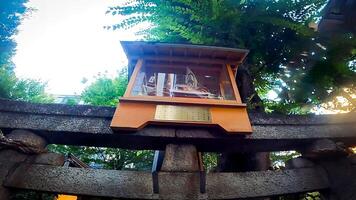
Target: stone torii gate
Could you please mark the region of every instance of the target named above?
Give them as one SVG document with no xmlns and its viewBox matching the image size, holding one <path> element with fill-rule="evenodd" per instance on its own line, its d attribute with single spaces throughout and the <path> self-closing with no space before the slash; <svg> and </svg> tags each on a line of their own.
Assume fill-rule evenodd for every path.
<svg viewBox="0 0 356 200">
<path fill-rule="evenodd" d="M 7 200 L 13 189 L 24 189 L 57 193 L 129 199 L 241 199 L 276 196 L 314 191 L 319 191 L 325 199 L 349 200 L 356 199 L 356 157 L 346 149 L 356 145 L 356 113 L 327 116 L 291 116 L 250 113 L 254 134 L 243 137 L 223 134 L 214 129 L 203 129 L 169 128 L 150 126 L 133 133 L 114 134 L 109 126 L 115 108 L 88 106 L 75 106 L 48 104 L 43 105 L 14 101 L 0 100 L 0 128 L 5 135 L 0 141 L 0 200 Z M 59 144 L 138 149 L 165 150 L 166 154 L 161 170 L 152 172 L 148 171 L 126 171 L 64 167 L 64 156 L 46 152 L 45 148 L 47 144 Z M 206 172 L 202 170 L 202 164 L 198 162 L 199 152 L 267 152 L 294 150 L 301 152 L 303 156 L 289 161 L 285 170 L 272 171 L 226 172 Z"/>
</svg>

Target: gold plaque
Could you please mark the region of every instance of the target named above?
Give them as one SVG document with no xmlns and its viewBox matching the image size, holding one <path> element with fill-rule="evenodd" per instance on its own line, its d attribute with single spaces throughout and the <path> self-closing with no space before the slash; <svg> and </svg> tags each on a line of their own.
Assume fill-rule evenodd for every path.
<svg viewBox="0 0 356 200">
<path fill-rule="evenodd" d="M 155 116 L 155 120 L 165 120 L 180 121 L 201 122 L 209 122 L 211 121 L 210 112 L 208 107 L 185 106 L 183 106 L 163 105 L 157 105 L 156 108 Z"/>
</svg>

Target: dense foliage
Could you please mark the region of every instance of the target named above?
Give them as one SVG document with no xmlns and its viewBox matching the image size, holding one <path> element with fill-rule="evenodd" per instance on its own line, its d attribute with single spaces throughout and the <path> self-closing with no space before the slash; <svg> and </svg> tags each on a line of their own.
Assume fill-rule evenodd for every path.
<svg viewBox="0 0 356 200">
<path fill-rule="evenodd" d="M 153 157 L 153 151 L 147 151 L 149 150 L 141 151 L 137 151 L 121 149 L 113 148 L 86 147 L 75 146 L 61 145 L 49 145 L 48 147 L 50 151 L 60 153 L 66 155 L 70 153 L 74 155 L 87 164 L 93 168 L 115 169 L 120 170 L 150 170 L 152 165 Z"/>
<path fill-rule="evenodd" d="M 320 105 L 336 95 L 344 95 L 339 92 L 346 87 L 354 91 L 355 70 L 349 67 L 349 62 L 355 59 L 355 39 L 352 33 L 343 33 L 335 38 L 342 39 L 342 43 L 330 37 L 326 38 L 308 27 L 320 16 L 320 11 L 327 0 L 303 0 L 299 1 L 279 0 L 243 0 L 239 1 L 223 0 L 198 1 L 192 0 L 134 0 L 120 6 L 110 8 L 107 12 L 116 15 L 124 15 L 126 19 L 115 25 L 106 27 L 112 29 L 133 27 L 143 22 L 149 22 L 152 26 L 140 33 L 145 35 L 147 40 L 214 45 L 249 49 L 250 53 L 244 65 L 240 67 L 246 70 L 254 84 L 255 88 L 249 89 L 247 100 L 252 104 L 257 91 L 267 109 L 273 111 L 281 111 L 285 113 L 301 113 L 308 112 L 313 105 Z M 271 102 L 267 95 L 273 89 L 279 96 Z M 341 53 L 337 46 L 332 44 L 347 44 Z M 351 110 L 356 106 L 350 102 Z"/>
<path fill-rule="evenodd" d="M 0 69 L 4 65 L 10 63 L 11 57 L 14 53 L 16 45 L 12 37 L 16 34 L 18 25 L 20 24 L 20 20 L 22 16 L 27 10 L 26 6 L 24 4 L 29 0 L 14 0 L 10 1 L 0 1 Z"/>
<path fill-rule="evenodd" d="M 4 69 L 0 69 L 0 98 L 14 99 L 17 100 L 28 101 L 38 103 L 48 103 L 53 102 L 53 98 L 45 92 L 46 84 L 39 81 L 34 80 L 30 79 L 20 79 L 15 76 L 14 72 Z"/>
<path fill-rule="evenodd" d="M 254 83 L 254 88 L 247 88 L 247 99 L 251 105 L 261 103 L 265 106 L 265 110 L 299 114 L 308 112 L 316 105 L 325 107 L 329 109 L 349 111 L 355 109 L 356 38 L 353 32 L 343 32 L 329 37 L 315 31 L 309 27 L 320 15 L 320 10 L 327 0 L 301 0 L 297 1 L 285 0 L 208 0 L 204 1 L 190 0 L 131 0 L 121 6 L 111 7 L 108 12 L 114 15 L 123 15 L 126 19 L 116 25 L 107 27 L 114 29 L 130 28 L 144 22 L 149 22 L 152 26 L 141 32 L 147 40 L 214 45 L 249 49 L 250 53 L 244 65 L 239 67 L 245 71 L 250 81 Z M 25 0 L 0 1 L 0 98 L 6 98 L 37 102 L 51 102 L 52 98 L 45 93 L 45 84 L 34 80 L 22 79 L 17 78 L 14 73 L 11 58 L 15 51 L 16 44 L 13 39 L 21 18 L 26 11 Z M 48 147 L 52 151 L 66 154 L 70 152 L 93 167 L 113 169 L 135 169 L 146 170 L 150 169 L 153 158 L 153 151 L 133 151 L 118 149 L 90 147 L 80 147 L 61 145 L 52 145 Z M 127 71 L 121 71 L 116 78 L 111 79 L 102 74 L 82 92 L 81 99 L 87 104 L 96 105 L 117 106 L 118 98 L 123 95 L 127 84 Z M 271 154 L 272 161 L 275 166 L 280 166 L 284 161 L 299 155 L 296 151 Z M 204 154 L 204 161 L 206 168 L 213 169 L 217 164 L 218 154 Z M 38 198 L 43 194 L 32 193 L 24 195 L 29 199 Z M 279 96 L 271 100 L 268 94 L 273 89 Z M 24 200 L 23 194 L 18 194 L 16 198 Z M 262 102 L 257 101 L 262 98 Z"/>
<path fill-rule="evenodd" d="M 93 105 L 116 106 L 118 102 L 119 97 L 123 96 L 124 92 L 125 92 L 128 80 L 127 70 L 126 68 L 122 70 L 121 70 L 116 78 L 112 79 L 111 79 L 104 75 L 99 74 L 95 81 L 84 90 L 81 95 L 81 98 L 85 103 Z"/>
<path fill-rule="evenodd" d="M 50 145 L 49 148 L 52 151 L 65 154 L 72 153 L 86 163 L 95 168 L 120 169 L 145 170 L 149 170 L 151 167 L 153 159 L 153 151 L 136 151 L 112 148 L 84 147 L 61 145 Z M 93 105 L 110 106 L 117 106 L 119 97 L 123 96 L 127 85 L 127 69 L 122 69 L 116 78 L 112 79 L 104 75 L 98 75 L 95 80 L 95 81 L 85 88 L 81 95 L 81 99 L 87 104 Z"/>
<path fill-rule="evenodd" d="M 309 100 L 313 102 L 328 102 L 320 105 L 330 110 L 336 110 L 351 111 L 356 109 L 356 39 L 355 35 L 350 33 L 351 34 L 343 34 L 333 35 L 333 39 L 326 40 L 323 44 L 327 48 L 312 59 L 308 59 L 313 65 L 306 75 L 302 76 L 299 84 L 296 84 L 295 98 L 300 101 L 304 101 Z"/>
<path fill-rule="evenodd" d="M 16 77 L 13 70 L 14 66 L 12 62 L 12 56 L 15 52 L 16 44 L 13 37 L 17 32 L 17 28 L 20 23 L 23 16 L 26 12 L 28 10 L 25 5 L 28 0 L 15 0 L 13 1 L 1 1 L 0 4 L 0 98 L 4 98 L 28 101 L 45 103 L 48 102 L 52 102 L 53 100 L 50 95 L 45 93 L 45 88 L 46 84 L 39 81 L 28 79 L 21 79 Z"/>
</svg>

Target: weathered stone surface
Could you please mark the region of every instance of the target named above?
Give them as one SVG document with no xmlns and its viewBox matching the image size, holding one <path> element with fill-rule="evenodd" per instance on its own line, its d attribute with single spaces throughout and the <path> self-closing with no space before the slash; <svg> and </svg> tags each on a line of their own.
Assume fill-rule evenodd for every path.
<svg viewBox="0 0 356 200">
<path fill-rule="evenodd" d="M 314 141 L 318 139 L 329 139 L 342 142 L 347 146 L 351 146 L 356 145 L 356 118 L 354 113 L 329 116 L 294 116 L 270 115 L 254 113 L 250 113 L 250 118 L 253 125 L 253 134 L 247 136 L 237 135 L 229 135 L 223 132 L 219 129 L 209 128 L 205 129 L 199 128 L 170 128 L 159 126 L 150 126 L 136 132 L 122 131 L 113 133 L 110 127 L 110 122 L 115 108 L 86 106 L 72 106 L 51 104 L 45 105 L 0 100 L 0 128 L 5 130 L 20 129 L 34 130 L 50 143 L 110 147 L 118 147 L 132 149 L 145 149 L 164 150 L 167 144 L 174 143 L 187 143 L 195 145 L 199 151 L 263 152 L 289 150 L 293 149 L 300 150 Z"/>
<path fill-rule="evenodd" d="M 8 200 L 9 198 L 10 192 L 7 188 L 3 187 L 3 183 L 8 174 L 19 162 L 23 162 L 25 160 L 27 156 L 16 151 L 12 150 L 4 150 L 0 151 L 0 200 Z"/>
<path fill-rule="evenodd" d="M 60 167 L 45 165 L 40 165 L 22 164 L 9 176 L 4 185 L 18 188 L 29 189 L 68 194 L 73 194 L 93 196 L 101 196 L 121 198 L 144 199 L 152 199 L 154 196 L 152 192 L 152 187 L 151 174 L 148 172 L 122 171 L 108 170 L 102 170 L 66 167 Z"/>
<path fill-rule="evenodd" d="M 0 111 L 15 112 L 27 113 L 32 114 L 57 115 L 78 116 L 112 118 L 115 111 L 115 107 L 94 106 L 82 105 L 78 105 L 72 106 L 74 105 L 58 104 L 39 104 L 20 101 L 16 101 L 4 99 L 0 99 Z"/>
<path fill-rule="evenodd" d="M 60 193 L 74 194 L 120 198 L 159 199 L 232 199 L 256 197 L 262 197 L 293 193 L 322 190 L 329 188 L 329 183 L 324 170 L 319 168 L 308 168 L 278 171 L 269 171 L 234 173 L 210 173 L 206 174 L 207 186 L 206 194 L 200 194 L 199 189 L 199 172 L 162 172 L 158 173 L 159 185 L 159 194 L 154 194 L 152 190 L 152 175 L 148 172 L 125 171 L 88 169 L 65 167 L 58 167 L 46 165 L 37 165 L 21 164 L 15 171 L 8 176 L 4 186 L 8 187 L 28 189 Z"/>
<path fill-rule="evenodd" d="M 85 106 L 42 105 L 0 100 L 0 127 L 6 134 L 15 129 L 22 129 L 33 130 L 50 143 L 116 147 L 136 149 L 165 149 L 167 144 L 176 143 L 182 144 L 187 143 L 196 145 L 199 151 L 233 151 L 246 152 L 288 150 L 293 149 L 303 150 L 308 147 L 305 154 L 317 155 L 319 159 L 321 155 L 340 155 L 340 145 L 334 145 L 336 141 L 342 142 L 347 146 L 352 146 L 356 144 L 356 120 L 355 113 L 330 116 L 287 116 L 250 113 L 251 121 L 253 125 L 254 133 L 248 136 L 234 135 L 228 135 L 216 129 L 172 128 L 151 126 L 136 132 L 119 131 L 114 133 L 109 127 L 114 108 L 105 108 Z M 13 167 L 25 159 L 25 156 L 2 150 L 0 154 L 0 178 L 5 178 L 9 168 L 16 171 L 8 176 L 7 186 L 55 192 L 84 194 L 122 198 L 141 198 L 145 199 L 170 198 L 196 198 L 199 183 L 197 178 L 198 173 L 163 172 L 159 174 L 159 185 L 161 194 L 157 195 L 152 193 L 152 178 L 149 172 L 125 172 L 109 170 L 101 170 L 65 168 L 42 165 L 28 165 L 21 164 L 19 168 Z M 354 188 L 356 188 L 355 166 L 352 158 L 334 158 L 330 161 L 319 161 L 328 173 L 319 168 L 304 168 L 295 170 L 237 173 L 207 174 L 207 193 L 203 196 L 210 199 L 225 198 L 237 198 L 269 196 L 281 194 L 320 190 L 331 187 L 331 196 L 337 196 L 338 200 L 356 199 Z M 0 197 L 8 191 L 0 187 Z M 173 191 L 180 191 L 186 194 L 169 194 Z M 182 163 L 182 172 L 187 168 Z M 306 167 L 305 163 L 300 165 L 293 165 Z M 44 145 L 33 143 L 43 148 Z M 190 191 L 186 191 L 188 187 L 192 187 Z M 330 179 L 331 186 L 326 178 Z M 192 185 L 186 184 L 188 180 Z"/>
<path fill-rule="evenodd" d="M 73 144 L 80 145 L 110 147 L 118 147 L 132 149 L 156 149 L 164 150 L 166 145 L 170 143 L 188 143 L 196 145 L 199 151 L 242 151 L 246 152 L 250 151 L 278 151 L 294 149 L 302 149 L 314 140 L 326 138 L 344 142 L 348 146 L 352 146 L 356 145 L 356 124 L 340 124 L 303 126 L 281 125 L 258 125 L 253 126 L 254 132 L 252 135 L 245 137 L 237 135 L 228 135 L 213 129 L 206 130 L 202 129 L 178 129 L 152 126 L 136 132 L 122 132 L 114 134 L 110 128 L 110 119 L 105 118 L 85 117 L 54 115 L 38 115 L 15 113 L 0 113 L 0 128 L 14 129 L 21 128 L 34 130 L 50 143 L 73 145 Z"/>
<path fill-rule="evenodd" d="M 6 140 L 7 144 L 11 144 L 11 146 L 6 146 L 12 149 L 7 149 L 0 151 L 0 200 L 5 200 L 9 199 L 9 190 L 3 187 L 4 180 L 7 176 L 20 162 L 24 162 L 29 156 L 22 153 L 24 152 L 29 153 L 37 152 L 41 152 L 45 147 L 47 143 L 44 139 L 33 133 L 29 131 L 23 130 L 15 130 L 6 136 L 10 140 Z"/>
<path fill-rule="evenodd" d="M 242 173 L 215 173 L 207 174 L 207 193 L 209 199 L 226 199 L 245 198 L 260 197 L 273 196 L 281 194 L 289 194 L 301 192 L 315 191 L 328 188 L 329 186 L 325 171 L 319 168 L 303 168 L 305 169 L 300 169 L 277 171 L 246 172 Z"/>
<path fill-rule="evenodd" d="M 6 135 L 7 138 L 16 141 L 22 142 L 22 143 L 32 147 L 35 147 L 39 149 L 43 149 L 46 147 L 47 143 L 43 138 L 35 134 L 30 131 L 24 130 L 15 130 L 10 133 L 11 134 Z"/>
<path fill-rule="evenodd" d="M 345 148 L 344 148 L 333 141 L 328 139 L 320 139 L 322 140 L 317 140 L 315 141 L 305 149 L 302 153 L 304 157 L 311 158 L 317 158 L 337 156 L 346 156 L 348 153 Z"/>
<path fill-rule="evenodd" d="M 77 105 L 53 104 L 39 104 L 20 101 L 16 101 L 3 99 L 0 99 L 0 111 L 34 114 L 56 115 L 73 116 L 83 116 L 90 117 L 107 118 L 111 119 L 115 111 L 115 107 L 96 106 L 82 105 Z M 270 114 L 260 113 L 254 112 L 250 112 L 249 115 L 252 124 L 257 125 L 278 125 L 285 124 L 283 125 L 315 124 L 313 125 L 328 124 L 351 123 L 356 122 L 356 113 L 343 114 L 333 115 L 292 115 Z"/>
<path fill-rule="evenodd" d="M 158 174 L 159 182 L 159 198 L 162 199 L 198 199 L 200 193 L 199 182 L 199 174 L 197 173 L 171 172 L 170 173 L 166 172 L 162 172 Z"/>
<path fill-rule="evenodd" d="M 29 164 L 30 163 L 39 164 L 47 165 L 62 166 L 64 165 L 65 159 L 64 155 L 55 153 L 43 153 L 41 154 L 35 155 L 30 159 L 28 159 Z"/>
<path fill-rule="evenodd" d="M 190 172 L 199 171 L 199 162 L 197 149 L 192 145 L 178 145 L 170 144 L 166 146 L 165 154 L 162 166 L 161 171 L 166 171 L 185 172 Z"/>
<path fill-rule="evenodd" d="M 356 166 L 351 163 L 347 157 L 341 157 L 339 158 L 320 160 L 318 164 L 320 164 L 325 170 L 330 183 L 330 187 L 329 192 L 331 196 L 338 200 L 351 200 L 356 199 L 356 189 L 355 191 L 356 185 Z"/>
<path fill-rule="evenodd" d="M 286 168 L 288 169 L 305 168 L 311 168 L 315 166 L 315 164 L 311 161 L 307 159 L 302 157 L 297 157 L 299 158 L 294 158 L 287 161 L 286 164 Z"/>
<path fill-rule="evenodd" d="M 315 125 L 330 124 L 351 123 L 355 122 L 356 113 L 341 114 L 333 115 L 312 115 L 314 114 L 306 115 L 292 115 L 274 114 L 258 113 L 254 112 L 250 112 L 249 115 L 252 124 L 255 125 L 299 125 L 303 124 L 308 125 Z"/>
<path fill-rule="evenodd" d="M 161 170 L 162 171 L 158 176 L 159 194 L 161 199 L 198 199 L 200 192 L 200 175 L 197 173 L 178 173 L 181 172 L 198 172 L 200 169 L 200 162 L 197 150 L 194 145 L 181 145 L 169 144 L 166 148 L 163 162 Z M 172 172 L 170 173 L 164 173 L 166 172 Z"/>
<path fill-rule="evenodd" d="M 28 156 L 24 154 L 18 152 L 14 150 L 6 149 L 4 150 L 0 150 L 0 165 L 6 164 L 6 162 L 21 162 L 25 160 Z"/>
</svg>

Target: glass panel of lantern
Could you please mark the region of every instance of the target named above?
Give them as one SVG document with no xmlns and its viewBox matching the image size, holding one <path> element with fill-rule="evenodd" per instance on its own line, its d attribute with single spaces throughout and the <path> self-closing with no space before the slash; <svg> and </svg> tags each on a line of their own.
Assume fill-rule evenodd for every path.
<svg viewBox="0 0 356 200">
<path fill-rule="evenodd" d="M 207 99 L 230 100 L 235 100 L 233 91 L 230 79 L 228 75 L 226 67 L 222 65 L 205 67 L 203 65 L 169 66 L 156 66 L 148 64 L 143 65 L 137 76 L 131 92 L 131 96 L 151 96 L 174 97 L 196 98 Z"/>
</svg>

